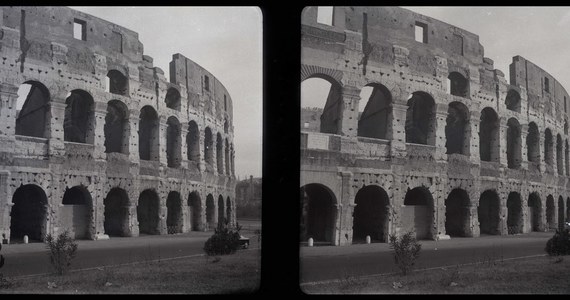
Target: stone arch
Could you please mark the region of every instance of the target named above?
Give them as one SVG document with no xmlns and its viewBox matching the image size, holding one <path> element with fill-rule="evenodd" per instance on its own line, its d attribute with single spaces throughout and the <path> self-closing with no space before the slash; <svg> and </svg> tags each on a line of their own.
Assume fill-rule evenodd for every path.
<svg viewBox="0 0 570 300">
<path fill-rule="evenodd" d="M 301 240 L 304 241 L 312 237 L 314 241 L 334 243 L 334 230 L 337 210 L 336 207 L 337 201 L 335 196 L 331 189 L 324 185 L 316 183 L 303 185 L 300 189 L 301 211 Z"/>
<path fill-rule="evenodd" d="M 522 159 L 521 155 L 521 128 L 519 123 L 516 118 L 510 118 L 507 122 L 507 158 L 508 168 L 515 169 L 520 169 Z"/>
<path fill-rule="evenodd" d="M 301 64 L 301 81 L 314 77 L 326 77 L 340 84 L 342 82 L 343 74 L 342 72 L 334 69 L 324 68 L 324 67 Z"/>
<path fill-rule="evenodd" d="M 557 226 L 555 221 L 556 213 L 554 199 L 552 195 L 548 195 L 546 201 L 546 222 L 548 230 L 552 230 L 556 229 Z"/>
<path fill-rule="evenodd" d="M 208 127 L 206 127 L 205 131 L 204 146 L 204 150 L 205 162 L 209 164 L 213 164 L 213 137 L 212 130 Z"/>
<path fill-rule="evenodd" d="M 460 102 L 454 101 L 449 104 L 445 130 L 446 138 L 446 154 L 459 154 L 468 155 L 469 143 L 470 138 L 469 113 L 467 106 Z"/>
<path fill-rule="evenodd" d="M 458 72 L 450 72 L 448 76 L 449 92 L 452 95 L 458 96 L 460 97 L 469 98 L 469 82 L 467 78 L 465 76 Z"/>
<path fill-rule="evenodd" d="M 404 207 L 402 207 L 402 214 L 401 216 L 403 225 L 414 231 L 417 239 L 433 239 L 434 237 L 432 230 L 434 218 L 433 214 L 434 206 L 434 200 L 432 195 L 428 188 L 424 186 L 420 186 L 407 191 L 404 201 Z"/>
<path fill-rule="evenodd" d="M 180 93 L 177 88 L 171 87 L 167 89 L 167 92 L 165 98 L 165 102 L 167 107 L 175 110 L 180 111 L 181 107 L 181 97 Z"/>
<path fill-rule="evenodd" d="M 176 117 L 172 116 L 167 119 L 167 141 L 166 145 L 167 163 L 168 167 L 174 168 L 178 168 L 181 164 L 181 130 L 180 123 Z"/>
<path fill-rule="evenodd" d="M 233 208 L 232 210 L 232 205 L 229 195 L 226 200 L 226 217 L 227 221 L 229 224 L 233 224 L 234 222 L 233 217 L 232 219 L 232 214 Z"/>
<path fill-rule="evenodd" d="M 223 139 L 220 133 L 218 132 L 216 136 L 217 136 L 216 143 L 216 158 L 217 168 L 218 174 L 222 174 L 224 173 L 224 169 L 223 165 L 224 161 L 223 162 L 224 148 L 224 144 Z"/>
<path fill-rule="evenodd" d="M 539 196 L 538 192 L 534 192 L 529 194 L 528 204 L 529 210 L 529 215 L 531 231 L 543 231 L 542 216 L 543 212 L 542 211 L 542 203 Z"/>
<path fill-rule="evenodd" d="M 149 189 L 145 189 L 140 195 L 138 200 L 137 211 L 137 216 L 139 224 L 139 233 L 143 234 L 147 234 L 154 235 L 160 234 L 160 199 L 156 191 Z"/>
<path fill-rule="evenodd" d="M 29 241 L 44 241 L 47 234 L 48 212 L 48 200 L 44 191 L 40 186 L 33 184 L 26 184 L 17 188 L 12 197 L 12 201 L 13 205 L 10 214 L 10 238 L 11 242 L 20 241 L 24 238 L 24 234 L 28 236 Z"/>
<path fill-rule="evenodd" d="M 128 118 L 129 114 L 128 107 L 122 102 L 118 100 L 112 100 L 108 102 L 104 128 L 105 141 L 104 144 L 106 153 L 114 153 L 112 152 L 128 154 L 129 145 L 130 127 Z"/>
<path fill-rule="evenodd" d="M 406 114 L 406 121 L 405 125 L 406 137 L 406 142 L 411 143 L 429 145 L 435 145 L 435 102 L 432 96 L 425 92 L 413 92 L 407 102 L 408 108 Z"/>
<path fill-rule="evenodd" d="M 528 127 L 527 144 L 528 149 L 527 154 L 527 158 L 529 162 L 540 163 L 540 159 L 539 138 L 539 132 L 538 127 L 535 122 L 530 122 Z"/>
<path fill-rule="evenodd" d="M 520 113 L 521 109 L 521 97 L 518 91 L 517 91 L 513 89 L 509 89 L 505 100 L 505 104 L 507 109 Z"/>
<path fill-rule="evenodd" d="M 302 128 L 306 130 L 332 134 L 337 134 L 339 130 L 342 117 L 341 111 L 343 106 L 342 97 L 342 85 L 337 80 L 325 74 L 313 74 L 309 77 L 302 79 L 301 88 L 301 113 Z M 316 85 L 320 90 L 328 88 L 326 99 L 319 97 L 311 97 L 305 93 Z"/>
<path fill-rule="evenodd" d="M 188 160 L 198 163 L 200 160 L 200 134 L 198 126 L 195 121 L 190 121 L 188 124 L 188 133 L 186 138 L 187 148 L 187 156 Z"/>
<path fill-rule="evenodd" d="M 471 236 L 470 224 L 471 214 L 471 205 L 469 195 L 464 189 L 459 188 L 455 188 L 449 194 L 445 201 L 446 212 L 445 213 L 445 227 L 446 233 L 452 237 L 466 237 Z"/>
<path fill-rule="evenodd" d="M 355 206 L 353 214 L 353 243 L 361 242 L 365 240 L 366 236 L 370 236 L 372 242 L 388 242 L 389 215 L 390 207 L 389 197 L 384 189 L 376 185 L 363 186 L 356 194 L 355 201 Z"/>
<path fill-rule="evenodd" d="M 500 214 L 501 210 L 500 199 L 496 191 L 494 190 L 485 190 L 481 195 L 479 200 L 478 213 L 478 218 L 480 225 L 480 233 L 482 234 L 501 235 L 500 224 Z"/>
<path fill-rule="evenodd" d="M 139 127 L 139 156 L 141 160 L 145 160 L 158 161 L 159 159 L 159 134 L 158 136 L 159 124 L 158 115 L 156 111 L 153 107 L 147 105 L 141 109 Z"/>
<path fill-rule="evenodd" d="M 508 194 L 507 203 L 507 222 L 508 234 L 516 234 L 523 233 L 523 207 L 521 195 L 517 192 L 512 192 Z"/>
<path fill-rule="evenodd" d="M 357 136 L 382 139 L 387 139 L 388 128 L 390 128 L 391 116 L 391 110 L 392 96 L 390 92 L 384 85 L 377 83 L 371 83 L 364 87 L 361 92 L 361 104 L 365 101 L 365 105 L 362 111 L 359 107 L 358 128 Z M 364 92 L 369 92 L 369 97 L 367 99 L 362 98 Z"/>
<path fill-rule="evenodd" d="M 570 150 L 567 138 L 565 141 L 565 148 L 564 152 L 565 162 L 565 169 L 566 175 L 570 176 Z"/>
<path fill-rule="evenodd" d="M 188 203 L 187 203 L 190 208 L 191 224 L 191 231 L 203 231 L 204 229 L 202 222 L 202 203 L 198 191 L 194 191 L 189 194 L 188 199 Z"/>
<path fill-rule="evenodd" d="M 167 220 L 166 218 L 167 232 L 169 234 L 182 233 L 183 222 L 182 203 L 180 194 L 176 191 L 171 191 L 168 195 L 166 202 L 167 210 Z"/>
<path fill-rule="evenodd" d="M 91 195 L 85 186 L 79 185 L 65 190 L 60 211 L 60 221 L 63 226 L 71 226 L 71 228 L 67 227 L 65 228 L 70 230 L 70 234 L 72 238 L 79 239 L 89 239 L 92 235 L 91 229 L 93 203 Z"/>
<path fill-rule="evenodd" d="M 554 165 L 553 164 L 553 158 L 554 154 L 553 150 L 554 144 L 552 133 L 549 127 L 545 129 L 544 148 L 545 158 L 545 163 L 550 166 Z"/>
<path fill-rule="evenodd" d="M 559 196 L 558 201 L 558 229 L 562 230 L 564 227 L 565 217 L 565 213 L 564 200 L 562 196 Z"/>
<path fill-rule="evenodd" d="M 218 215 L 218 221 L 217 226 L 219 227 L 226 223 L 225 210 L 225 206 L 224 199 L 222 195 L 219 195 L 217 204 L 218 212 L 217 217 Z"/>
<path fill-rule="evenodd" d="M 229 130 L 229 124 L 227 118 L 224 118 L 224 133 L 228 134 Z"/>
<path fill-rule="evenodd" d="M 206 198 L 206 221 L 208 228 L 208 229 L 215 228 L 216 224 L 215 213 L 216 206 L 215 208 L 214 198 L 212 194 L 208 194 Z"/>
<path fill-rule="evenodd" d="M 560 175 L 564 175 L 564 170 L 563 155 L 564 147 L 561 135 L 557 133 L 556 146 L 556 155 L 557 169 L 557 173 Z"/>
<path fill-rule="evenodd" d="M 234 147 L 233 143 L 230 144 L 231 152 L 231 162 L 230 160 L 231 166 L 231 175 L 234 176 L 235 176 L 235 154 Z"/>
<path fill-rule="evenodd" d="M 113 69 L 109 71 L 107 75 L 108 85 L 108 92 L 115 94 L 121 95 L 128 96 L 129 92 L 128 79 L 122 72 Z"/>
<path fill-rule="evenodd" d="M 27 81 L 18 88 L 17 115 L 15 129 L 15 135 L 29 136 L 43 138 L 47 138 L 47 130 L 50 119 L 50 111 L 49 107 L 50 103 L 50 94 L 48 88 L 38 81 Z"/>
<path fill-rule="evenodd" d="M 499 162 L 499 119 L 494 109 L 486 107 L 482 110 L 481 115 L 479 131 L 479 143 L 480 157 L 481 161 L 486 161 Z"/>
<path fill-rule="evenodd" d="M 566 215 L 565 220 L 566 222 L 570 222 L 570 197 L 567 197 L 566 202 Z"/>
<path fill-rule="evenodd" d="M 104 233 L 110 236 L 118 236 L 125 237 L 130 235 L 129 224 L 129 216 L 130 202 L 128 194 L 124 189 L 117 187 L 113 187 L 108 193 L 104 200 Z"/>
<path fill-rule="evenodd" d="M 73 90 L 66 99 L 66 104 L 64 122 L 64 141 L 79 143 L 84 143 L 93 144 L 94 138 L 94 101 L 91 95 L 87 92 L 83 90 Z"/>
<path fill-rule="evenodd" d="M 564 121 L 564 135 L 568 135 L 568 123 L 566 119 Z"/>
<path fill-rule="evenodd" d="M 225 174 L 229 176 L 230 174 L 231 176 L 230 169 L 230 148 L 229 143 L 227 137 L 225 140 L 224 154 L 225 168 Z"/>
</svg>

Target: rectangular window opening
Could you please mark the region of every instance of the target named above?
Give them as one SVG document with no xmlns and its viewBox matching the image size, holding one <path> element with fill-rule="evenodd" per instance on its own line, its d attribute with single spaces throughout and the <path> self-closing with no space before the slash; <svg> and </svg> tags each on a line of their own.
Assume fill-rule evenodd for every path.
<svg viewBox="0 0 570 300">
<path fill-rule="evenodd" d="M 118 53 L 123 53 L 123 49 L 122 45 L 123 41 L 123 37 L 121 33 L 113 31 L 112 34 L 112 38 L 113 48 L 114 50 L 120 52 Z"/>
<path fill-rule="evenodd" d="M 204 86 L 205 90 L 209 91 L 210 90 L 209 87 L 209 78 L 206 74 L 204 77 Z"/>
<path fill-rule="evenodd" d="M 416 22 L 415 25 L 415 39 L 417 42 L 426 43 L 428 42 L 427 35 L 427 24 L 422 23 L 420 22 Z"/>
<path fill-rule="evenodd" d="M 317 23 L 324 24 L 324 25 L 333 26 L 333 22 L 334 8 L 331 6 L 318 6 L 317 9 Z"/>
<path fill-rule="evenodd" d="M 566 114 L 567 112 L 567 99 L 565 95 L 564 97 L 564 110 Z"/>
<path fill-rule="evenodd" d="M 224 110 L 227 111 L 227 99 L 225 94 L 224 97 Z"/>
<path fill-rule="evenodd" d="M 76 39 L 81 40 L 86 40 L 86 22 L 82 20 L 78 19 L 74 19 L 73 33 L 73 37 Z"/>
<path fill-rule="evenodd" d="M 463 38 L 462 36 L 457 34 L 453 34 L 452 39 L 452 49 L 454 53 L 462 56 L 464 55 L 463 48 Z"/>
<path fill-rule="evenodd" d="M 549 85 L 549 80 L 546 76 L 544 79 L 544 89 L 546 92 L 550 92 Z"/>
</svg>

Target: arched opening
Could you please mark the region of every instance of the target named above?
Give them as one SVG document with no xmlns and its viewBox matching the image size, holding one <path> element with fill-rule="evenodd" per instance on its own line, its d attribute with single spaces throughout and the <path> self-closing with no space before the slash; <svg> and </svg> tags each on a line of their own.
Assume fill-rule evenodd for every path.
<svg viewBox="0 0 570 300">
<path fill-rule="evenodd" d="M 190 209 L 191 223 L 191 230 L 194 231 L 203 231 L 204 229 L 202 223 L 202 205 L 200 197 L 198 193 L 199 192 L 194 191 L 189 194 L 188 201 L 188 205 Z"/>
<path fill-rule="evenodd" d="M 446 210 L 445 217 L 445 227 L 446 233 L 452 237 L 467 237 L 472 235 L 470 227 L 470 220 L 471 216 L 470 207 L 470 201 L 468 193 L 462 189 L 457 188 L 452 190 L 445 201 Z"/>
<path fill-rule="evenodd" d="M 219 227 L 225 224 L 226 220 L 225 214 L 225 210 L 224 199 L 222 195 L 221 194 L 218 198 L 218 227 Z"/>
<path fill-rule="evenodd" d="M 544 147 L 545 158 L 545 162 L 548 166 L 552 166 L 553 164 L 553 155 L 554 157 L 553 148 L 553 137 L 550 129 L 548 127 L 545 131 Z"/>
<path fill-rule="evenodd" d="M 92 199 L 88 190 L 83 186 L 76 186 L 65 190 L 62 202 L 63 205 L 60 209 L 60 221 L 70 232 L 71 237 L 77 239 L 88 239 L 91 235 L 90 228 L 92 216 Z"/>
<path fill-rule="evenodd" d="M 558 227 L 555 221 L 555 212 L 556 214 L 555 208 L 554 199 L 552 195 L 548 195 L 546 201 L 546 222 L 549 230 L 554 230 Z"/>
<path fill-rule="evenodd" d="M 567 120 L 564 120 L 564 134 L 567 135 L 568 135 L 568 124 Z"/>
<path fill-rule="evenodd" d="M 128 88 L 128 78 L 119 71 L 115 70 L 110 70 L 107 75 L 108 85 L 108 92 L 115 94 L 121 95 L 128 96 L 129 91 Z"/>
<path fill-rule="evenodd" d="M 568 197 L 566 201 L 566 215 L 565 220 L 566 222 L 570 222 L 570 197 Z"/>
<path fill-rule="evenodd" d="M 66 100 L 66 104 L 64 122 L 64 141 L 79 143 L 86 143 L 93 144 L 94 120 L 94 102 L 92 96 L 84 90 L 74 90 Z"/>
<path fill-rule="evenodd" d="M 179 91 L 175 88 L 170 87 L 167 91 L 165 98 L 165 102 L 167 107 L 175 110 L 180 111 L 181 107 L 181 96 Z"/>
<path fill-rule="evenodd" d="M 520 194 L 516 192 L 512 192 L 508 194 L 507 205 L 507 209 L 508 213 L 507 218 L 507 222 L 508 234 L 516 234 L 523 233 L 523 221 L 522 200 Z"/>
<path fill-rule="evenodd" d="M 469 112 L 467 107 L 460 102 L 453 102 L 449 104 L 445 130 L 446 138 L 446 154 L 461 154 L 468 155 L 470 130 L 469 123 Z"/>
<path fill-rule="evenodd" d="M 104 200 L 104 225 L 105 235 L 124 237 L 130 235 L 129 224 L 129 211 L 130 203 L 127 192 L 123 189 L 115 187 L 110 190 Z"/>
<path fill-rule="evenodd" d="M 521 154 L 521 131 L 519 121 L 515 118 L 510 118 L 507 122 L 507 158 L 508 168 L 515 169 L 520 169 L 522 159 Z"/>
<path fill-rule="evenodd" d="M 329 188 L 319 184 L 308 184 L 300 188 L 301 212 L 301 241 L 305 241 L 309 238 L 313 238 L 313 241 L 333 243 L 334 226 L 336 218 L 336 199 L 333 192 Z"/>
<path fill-rule="evenodd" d="M 187 157 L 189 161 L 199 162 L 200 158 L 200 133 L 197 125 L 195 121 L 190 121 L 189 124 L 187 138 Z"/>
<path fill-rule="evenodd" d="M 36 185 L 28 184 L 18 187 L 13 195 L 12 200 L 13 204 L 10 215 L 11 219 L 10 224 L 10 237 L 11 243 L 21 241 L 26 234 L 28 237 L 29 241 L 39 242 L 44 240 L 47 233 L 47 214 L 48 204 L 47 197 L 43 189 Z"/>
<path fill-rule="evenodd" d="M 231 201 L 229 197 L 227 197 L 226 202 L 226 219 L 229 224 L 231 224 L 233 223 L 232 214 L 232 208 Z"/>
<path fill-rule="evenodd" d="M 565 140 L 565 171 L 567 176 L 570 176 L 570 151 L 569 147 L 568 140 Z"/>
<path fill-rule="evenodd" d="M 205 131 L 204 146 L 204 150 L 205 162 L 209 164 L 213 164 L 213 138 L 211 129 L 208 127 L 206 127 Z"/>
<path fill-rule="evenodd" d="M 392 97 L 390 91 L 384 86 L 380 84 L 369 84 L 362 89 L 360 95 L 361 98 L 359 103 L 358 136 L 381 139 L 386 139 L 391 120 L 391 107 Z"/>
<path fill-rule="evenodd" d="M 168 195 L 166 203 L 167 209 L 167 221 L 166 219 L 167 227 L 167 233 L 169 234 L 182 233 L 183 222 L 182 205 L 182 201 L 179 193 L 175 191 L 171 191 Z"/>
<path fill-rule="evenodd" d="M 230 144 L 231 152 L 230 150 L 231 154 L 231 173 L 234 177 L 235 175 L 235 153 L 233 143 Z"/>
<path fill-rule="evenodd" d="M 563 230 L 564 229 L 565 215 L 564 201 L 562 196 L 559 196 L 558 203 L 558 228 L 559 230 Z"/>
<path fill-rule="evenodd" d="M 527 144 L 528 150 L 527 154 L 527 158 L 529 162 L 539 163 L 540 161 L 539 137 L 539 133 L 537 125 L 533 122 L 530 122 L 528 127 Z"/>
<path fill-rule="evenodd" d="M 492 108 L 487 107 L 482 110 L 481 115 L 479 133 L 479 137 L 480 157 L 481 161 L 499 162 L 499 121 L 498 117 L 496 113 Z"/>
<path fill-rule="evenodd" d="M 330 77 L 322 74 L 317 74 L 305 80 L 301 83 L 301 127 L 303 131 L 319 132 L 326 133 L 337 134 L 340 123 L 342 118 L 341 111 L 343 104 L 341 94 L 341 86 L 337 81 Z"/>
<path fill-rule="evenodd" d="M 507 92 L 507 95 L 505 101 L 506 108 L 513 111 L 520 113 L 521 107 L 521 99 L 520 94 L 516 91 L 512 89 Z"/>
<path fill-rule="evenodd" d="M 217 134 L 216 147 L 216 154 L 217 166 L 217 170 L 219 174 L 223 174 L 224 169 L 223 164 L 223 152 L 224 154 L 223 145 L 223 141 L 222 137 L 220 133 Z"/>
<path fill-rule="evenodd" d="M 543 229 L 541 221 L 542 219 L 542 204 L 540 199 L 538 193 L 534 192 L 529 195 L 529 197 L 528 202 L 530 222 L 532 232 L 533 231 L 542 231 Z"/>
<path fill-rule="evenodd" d="M 406 142 L 411 143 L 429 145 L 435 145 L 435 102 L 431 96 L 424 92 L 414 92 L 409 99 L 407 103 L 408 106 L 406 114 L 406 121 L 405 125 L 406 137 Z"/>
<path fill-rule="evenodd" d="M 46 126 L 49 121 L 49 112 L 50 94 L 48 89 L 41 83 L 34 81 L 27 81 L 19 87 L 18 91 L 17 108 L 17 114 L 15 130 L 16 135 L 28 136 L 44 138 L 47 137 L 46 131 Z"/>
<path fill-rule="evenodd" d="M 498 194 L 493 190 L 487 190 L 481 194 L 479 202 L 478 211 L 478 218 L 480 225 L 480 234 L 501 235 L 500 224 L 500 200 Z"/>
<path fill-rule="evenodd" d="M 166 146 L 167 162 L 168 167 L 175 168 L 179 167 L 181 163 L 181 141 L 180 143 L 181 135 L 181 131 L 180 124 L 177 118 L 173 117 L 169 117 L 167 121 L 167 142 Z"/>
<path fill-rule="evenodd" d="M 112 153 L 114 152 L 128 154 L 128 149 L 129 125 L 128 118 L 128 109 L 125 104 L 118 100 L 112 100 L 108 102 L 104 128 L 105 140 L 105 153 Z"/>
<path fill-rule="evenodd" d="M 215 211 L 215 205 L 213 196 L 210 194 L 208 194 L 206 200 L 206 221 L 208 228 L 208 230 L 214 228 L 216 228 Z"/>
<path fill-rule="evenodd" d="M 370 236 L 372 242 L 387 242 L 388 238 L 389 206 L 389 198 L 385 190 L 378 186 L 371 185 L 361 188 L 357 193 L 355 199 L 355 205 L 353 216 L 353 243 L 360 243 L 366 240 L 366 236 Z"/>
<path fill-rule="evenodd" d="M 469 98 L 469 81 L 461 74 L 457 72 L 451 72 L 448 76 L 449 93 L 452 95 L 458 96 L 460 97 Z"/>
<path fill-rule="evenodd" d="M 229 131 L 229 124 L 227 119 L 224 119 L 224 133 L 226 133 L 226 135 Z"/>
<path fill-rule="evenodd" d="M 404 201 L 404 206 L 402 210 L 401 220 L 404 227 L 407 227 L 406 232 L 411 230 L 415 231 L 417 239 L 433 239 L 434 236 L 432 231 L 433 223 L 433 198 L 428 188 L 421 186 L 407 191 Z"/>
<path fill-rule="evenodd" d="M 224 155 L 225 161 L 225 174 L 229 176 L 231 174 L 230 171 L 230 150 L 229 143 L 227 139 L 225 139 L 225 145 L 224 149 L 225 151 Z"/>
<path fill-rule="evenodd" d="M 152 107 L 148 106 L 144 106 L 141 110 L 139 128 L 139 156 L 141 160 L 147 160 L 158 161 L 159 157 L 159 146 L 158 129 L 159 125 L 158 122 L 158 116 L 156 112 Z"/>
<path fill-rule="evenodd" d="M 147 234 L 154 235 L 160 234 L 159 226 L 160 226 L 159 219 L 160 221 L 159 214 L 160 201 L 158 195 L 155 191 L 146 189 L 140 195 L 138 200 L 137 211 L 137 217 L 139 224 L 139 233 L 143 234 Z"/>
<path fill-rule="evenodd" d="M 563 154 L 563 142 L 560 134 L 557 134 L 556 153 L 557 169 L 557 173 L 560 175 L 564 175 L 564 171 Z"/>
</svg>

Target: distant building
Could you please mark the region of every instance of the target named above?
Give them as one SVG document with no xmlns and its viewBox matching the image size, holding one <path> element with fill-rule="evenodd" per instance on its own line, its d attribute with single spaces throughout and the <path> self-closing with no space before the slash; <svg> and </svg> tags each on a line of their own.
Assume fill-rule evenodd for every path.
<svg viewBox="0 0 570 300">
<path fill-rule="evenodd" d="M 236 185 L 236 206 L 248 206 L 259 205 L 261 204 L 262 190 L 262 178 L 255 178 L 251 175 L 250 178 L 239 181 Z"/>
</svg>

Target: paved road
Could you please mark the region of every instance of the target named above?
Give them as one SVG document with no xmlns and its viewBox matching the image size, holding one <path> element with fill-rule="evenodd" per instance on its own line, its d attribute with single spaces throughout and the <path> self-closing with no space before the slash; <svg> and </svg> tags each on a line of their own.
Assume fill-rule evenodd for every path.
<svg viewBox="0 0 570 300">
<path fill-rule="evenodd" d="M 78 248 L 77 255 L 72 264 L 72 269 L 80 269 L 137 262 L 142 262 L 159 259 L 164 259 L 188 256 L 202 256 L 204 243 L 214 232 L 190 232 L 190 233 L 170 235 L 145 235 L 138 237 L 112 237 L 108 240 L 93 241 L 87 240 L 77 240 Z M 6 276 L 22 276 L 44 274 L 52 272 L 47 249 L 44 243 L 31 243 L 27 244 L 15 244 L 3 245 L 1 253 L 7 259 L 1 271 Z M 259 245 L 254 232 L 248 229 L 242 229 L 242 235 L 250 237 L 250 249 L 257 249 Z M 256 224 L 252 223 L 251 227 L 255 228 Z"/>
<path fill-rule="evenodd" d="M 529 234 L 508 236 L 484 236 L 477 238 L 453 238 L 449 240 L 437 241 L 420 241 L 422 245 L 422 250 L 416 264 L 418 269 L 486 261 L 538 255 L 545 255 L 544 250 L 547 240 L 553 236 L 552 232 L 544 233 L 533 232 Z M 376 243 L 374 244 L 362 244 L 342 247 L 328 246 L 311 247 L 301 246 L 300 251 L 300 283 L 306 283 L 346 278 L 344 276 L 363 276 L 398 272 L 391 250 L 387 243 Z"/>
</svg>

